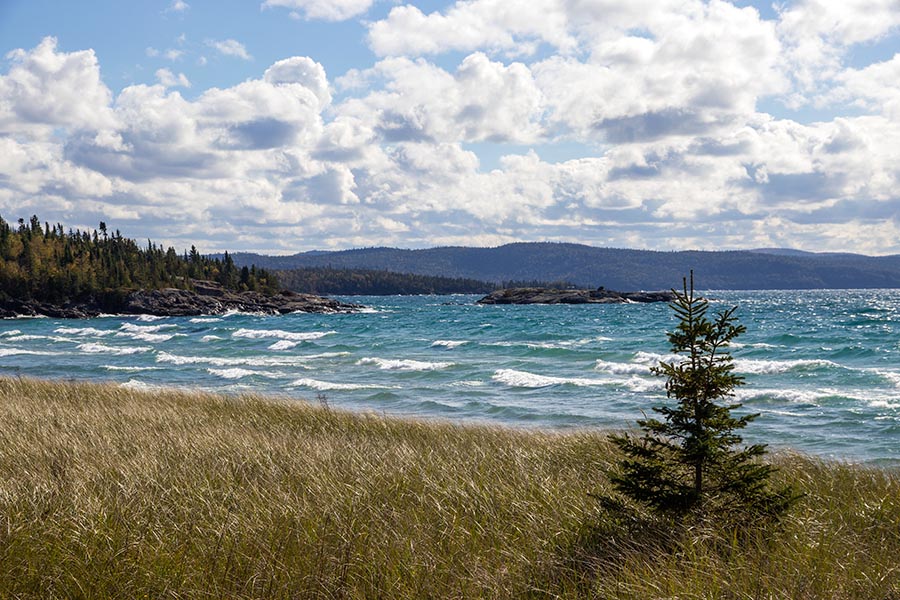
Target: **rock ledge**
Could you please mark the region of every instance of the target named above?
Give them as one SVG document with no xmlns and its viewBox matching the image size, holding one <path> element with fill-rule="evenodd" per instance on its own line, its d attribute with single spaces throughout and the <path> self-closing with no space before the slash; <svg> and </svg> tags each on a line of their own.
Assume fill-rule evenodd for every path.
<svg viewBox="0 0 900 600">
<path fill-rule="evenodd" d="M 477 301 L 478 304 L 612 304 L 631 303 L 672 302 L 675 297 L 673 293 L 668 291 L 643 292 L 618 292 L 601 288 L 594 290 L 581 289 L 565 290 L 546 288 L 509 288 L 495 291 Z"/>
</svg>

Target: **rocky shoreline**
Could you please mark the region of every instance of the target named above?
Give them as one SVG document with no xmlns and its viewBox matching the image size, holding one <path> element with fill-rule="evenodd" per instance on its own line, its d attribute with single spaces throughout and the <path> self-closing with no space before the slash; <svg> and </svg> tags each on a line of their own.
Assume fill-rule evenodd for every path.
<svg viewBox="0 0 900 600">
<path fill-rule="evenodd" d="M 477 304 L 495 305 L 512 304 L 608 304 L 670 302 L 676 298 L 671 291 L 637 292 L 620 292 L 608 290 L 602 287 L 595 290 L 581 289 L 564 290 L 548 288 L 509 288 L 495 291 L 477 301 Z"/>
<path fill-rule="evenodd" d="M 140 290 L 112 292 L 102 297 L 93 297 L 83 300 L 56 304 L 32 300 L 0 299 L 0 318 L 10 318 L 26 316 L 45 316 L 55 318 L 88 318 L 106 314 L 145 314 L 159 316 L 185 316 L 214 315 L 235 311 L 276 315 L 296 312 L 319 313 L 349 313 L 362 309 L 361 305 L 344 303 L 336 300 L 315 295 L 284 291 L 269 296 L 256 292 L 235 292 L 224 289 L 220 284 L 204 281 L 193 281 L 194 290 L 168 288 L 157 290 Z"/>
</svg>

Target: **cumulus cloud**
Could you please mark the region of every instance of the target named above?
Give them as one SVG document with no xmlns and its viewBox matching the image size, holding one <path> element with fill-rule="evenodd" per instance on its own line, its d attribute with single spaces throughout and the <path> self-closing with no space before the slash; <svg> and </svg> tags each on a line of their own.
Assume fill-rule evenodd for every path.
<svg viewBox="0 0 900 600">
<path fill-rule="evenodd" d="M 262 8 L 273 8 L 277 7 L 291 9 L 292 15 L 303 16 L 308 19 L 319 19 L 329 21 L 342 21 L 366 13 L 373 4 L 375 0 L 266 0 L 261 4 Z"/>
<path fill-rule="evenodd" d="M 206 44 L 223 55 L 235 57 L 245 60 L 251 60 L 252 56 L 248 52 L 243 44 L 233 39 L 226 39 L 224 40 L 207 40 Z"/>
<path fill-rule="evenodd" d="M 192 86 L 190 82 L 184 73 L 180 73 L 176 76 L 171 70 L 163 68 L 157 70 L 155 74 L 159 83 L 165 87 L 174 87 L 179 86 L 188 88 Z"/>
<path fill-rule="evenodd" d="M 187 10 L 191 6 L 183 0 L 172 0 L 169 6 L 166 10 L 166 12 L 176 12 L 181 13 Z"/>
<path fill-rule="evenodd" d="M 32 51 L 16 50 L 6 55 L 12 65 L 8 73 L 0 79 L 0 131 L 35 130 L 36 126 L 66 127 L 77 129 L 95 128 L 100 129 L 112 126 L 116 121 L 109 107 L 111 92 L 101 80 L 96 56 L 92 50 L 67 53 L 57 51 L 57 39 L 48 36 Z"/>
</svg>

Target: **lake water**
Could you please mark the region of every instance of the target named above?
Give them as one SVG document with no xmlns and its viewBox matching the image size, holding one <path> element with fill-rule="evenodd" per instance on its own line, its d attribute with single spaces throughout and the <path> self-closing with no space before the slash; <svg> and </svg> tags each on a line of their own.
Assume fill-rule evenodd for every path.
<svg viewBox="0 0 900 600">
<path fill-rule="evenodd" d="M 478 306 L 474 296 L 348 297 L 371 308 L 361 314 L 264 316 L 236 314 L 214 317 L 159 318 L 146 316 L 110 316 L 87 320 L 17 319 L 0 321 L 0 375 L 115 382 L 132 388 L 179 387 L 231 393 L 258 392 L 314 401 L 323 393 L 331 406 L 379 413 L 546 428 L 624 428 L 665 400 L 664 379 L 651 375 L 650 368 L 669 355 L 665 333 L 676 324 L 667 305 Z M 745 439 L 823 456 L 879 464 L 900 464 L 900 290 L 845 290 L 837 291 L 709 291 L 713 311 L 738 304 L 738 318 L 748 329 L 732 348 L 737 372 L 747 378 L 736 394 L 747 410 L 762 415 L 744 431 Z"/>
</svg>

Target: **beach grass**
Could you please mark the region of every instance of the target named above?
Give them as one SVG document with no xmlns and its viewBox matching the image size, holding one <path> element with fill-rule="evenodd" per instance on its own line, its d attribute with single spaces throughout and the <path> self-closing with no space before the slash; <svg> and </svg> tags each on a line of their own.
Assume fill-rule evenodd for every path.
<svg viewBox="0 0 900 600">
<path fill-rule="evenodd" d="M 708 524 L 674 534 L 652 526 L 609 520 L 594 496 L 610 493 L 604 474 L 619 458 L 603 431 L 565 433 L 422 421 L 344 412 L 288 399 L 222 396 L 195 392 L 133 390 L 109 384 L 67 383 L 0 378 L 0 598 L 793 598 L 900 599 L 900 472 L 783 453 L 770 457 L 780 467 L 775 478 L 793 483 L 805 496 L 780 525 L 742 533 Z"/>
</svg>

